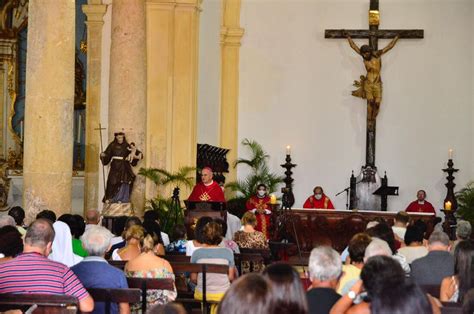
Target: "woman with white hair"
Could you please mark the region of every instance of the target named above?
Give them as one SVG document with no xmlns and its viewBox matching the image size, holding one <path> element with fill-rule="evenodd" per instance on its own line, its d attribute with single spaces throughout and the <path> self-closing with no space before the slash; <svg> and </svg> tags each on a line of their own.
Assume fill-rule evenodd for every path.
<svg viewBox="0 0 474 314">
<path fill-rule="evenodd" d="M 59 262 L 69 267 L 79 263 L 83 258 L 73 253 L 72 244 L 72 238 L 69 226 L 65 223 L 61 221 L 55 221 L 53 227 L 55 232 L 55 236 L 52 245 L 52 251 L 48 258 L 54 261 Z"/>
</svg>

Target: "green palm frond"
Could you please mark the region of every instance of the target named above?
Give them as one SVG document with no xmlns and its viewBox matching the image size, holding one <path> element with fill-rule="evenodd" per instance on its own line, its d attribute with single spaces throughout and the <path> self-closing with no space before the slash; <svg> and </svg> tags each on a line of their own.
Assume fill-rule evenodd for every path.
<svg viewBox="0 0 474 314">
<path fill-rule="evenodd" d="M 161 173 L 164 177 L 162 181 L 162 184 L 166 186 L 166 185 L 171 184 L 178 186 L 182 184 L 187 187 L 191 188 L 193 185 L 194 178 L 191 174 L 197 169 L 193 167 L 184 166 L 186 167 L 180 167 L 177 172 L 173 173 L 170 173 L 166 171 L 164 171 Z"/>
<path fill-rule="evenodd" d="M 141 175 L 150 180 L 157 185 L 161 184 L 161 175 L 160 177 L 158 170 L 160 169 L 152 168 L 140 168 L 138 172 L 139 175 Z"/>
<path fill-rule="evenodd" d="M 192 187 L 194 178 L 192 174 L 195 170 L 195 168 L 186 166 L 180 168 L 174 173 L 170 172 L 165 169 L 153 168 L 141 168 L 139 171 L 139 175 L 142 175 L 149 179 L 156 184 L 166 186 L 170 184 L 175 186 L 179 186 L 183 185 L 187 187 Z"/>
<path fill-rule="evenodd" d="M 463 219 L 469 221 L 474 226 L 474 181 L 469 183 L 462 189 L 456 193 L 456 197 L 458 204 L 457 215 Z"/>
<path fill-rule="evenodd" d="M 250 139 L 245 139 L 242 141 L 242 145 L 246 146 L 250 151 L 251 155 L 251 158 L 249 159 L 240 158 L 235 161 L 234 166 L 235 167 L 240 164 L 244 164 L 249 166 L 249 167 L 258 169 L 262 166 L 262 162 L 264 164 L 269 157 L 270 156 L 266 153 L 261 145 L 255 141 L 249 140 Z"/>
<path fill-rule="evenodd" d="M 255 141 L 247 139 L 244 139 L 241 144 L 250 151 L 250 156 L 248 159 L 242 158 L 237 159 L 234 164 L 234 168 L 240 165 L 245 165 L 250 168 L 250 174 L 244 179 L 226 184 L 226 188 L 227 188 L 234 192 L 238 192 L 235 199 L 243 198 L 248 199 L 251 195 L 255 193 L 257 186 L 262 183 L 267 186 L 270 193 L 275 192 L 280 184 L 283 182 L 283 177 L 273 173 L 270 170 L 268 164 L 269 155 L 266 153 L 261 145 Z"/>
</svg>

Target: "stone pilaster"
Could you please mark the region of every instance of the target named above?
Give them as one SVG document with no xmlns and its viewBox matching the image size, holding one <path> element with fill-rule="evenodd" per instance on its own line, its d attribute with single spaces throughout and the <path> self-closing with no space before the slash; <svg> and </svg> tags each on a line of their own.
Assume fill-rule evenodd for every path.
<svg viewBox="0 0 474 314">
<path fill-rule="evenodd" d="M 97 208 L 100 202 L 99 197 L 99 185 L 104 183 L 99 182 L 101 167 L 99 157 L 101 147 L 100 138 L 100 134 L 98 129 L 100 122 L 101 95 L 102 35 L 103 17 L 106 11 L 106 5 L 98 4 L 89 4 L 81 6 L 83 11 L 87 17 L 87 78 L 86 101 L 85 148 L 86 146 L 84 181 L 84 211 L 91 208 Z"/>
<path fill-rule="evenodd" d="M 145 0 L 114 0 L 112 6 L 112 35 L 110 61 L 110 83 L 109 92 L 108 129 L 109 139 L 113 139 L 113 133 L 119 131 L 125 132 L 127 141 L 135 143 L 138 149 L 145 153 L 145 159 L 147 158 L 146 151 L 146 127 L 147 119 L 146 92 L 147 88 L 146 73 L 146 43 L 145 39 L 146 29 Z M 140 176 L 135 180 L 131 197 L 132 205 L 139 216 L 143 211 L 145 202 L 145 180 Z M 140 161 L 135 171 L 145 165 L 145 161 Z"/>
<path fill-rule="evenodd" d="M 147 153 L 149 157 L 146 166 L 163 168 L 174 172 L 182 166 L 196 166 L 197 126 L 197 91 L 198 69 L 198 45 L 200 6 L 201 0 L 147 0 L 147 122 Z M 155 196 L 156 192 L 152 184 L 147 184 L 147 197 Z M 182 189 L 181 194 L 181 199 L 188 198 L 189 190 Z M 165 195 L 170 195 L 170 191 L 164 191 Z"/>
<path fill-rule="evenodd" d="M 29 0 L 28 33 L 28 53 L 27 57 L 25 123 L 24 156 L 24 204 L 27 214 L 27 221 L 32 221 L 39 210 L 46 208 L 53 210 L 59 215 L 71 211 L 72 178 L 74 74 L 75 34 L 75 0 Z"/>
<path fill-rule="evenodd" d="M 221 73 L 220 134 L 220 147 L 231 149 L 227 155 L 230 166 L 237 159 L 238 141 L 238 116 L 239 94 L 239 56 L 241 41 L 244 31 L 240 26 L 240 12 L 241 0 L 223 0 L 223 5 L 221 33 Z M 225 182 L 235 181 L 237 177 L 235 169 L 231 167 Z"/>
</svg>

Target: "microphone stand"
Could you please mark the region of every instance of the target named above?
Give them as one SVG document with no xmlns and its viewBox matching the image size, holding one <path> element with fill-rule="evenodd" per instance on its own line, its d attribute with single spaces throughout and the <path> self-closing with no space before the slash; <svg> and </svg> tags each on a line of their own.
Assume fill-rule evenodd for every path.
<svg viewBox="0 0 474 314">
<path fill-rule="evenodd" d="M 335 195 L 336 197 L 345 192 L 346 192 L 346 210 L 349 210 L 349 196 L 350 186 L 348 187 L 343 190 L 339 192 Z"/>
</svg>

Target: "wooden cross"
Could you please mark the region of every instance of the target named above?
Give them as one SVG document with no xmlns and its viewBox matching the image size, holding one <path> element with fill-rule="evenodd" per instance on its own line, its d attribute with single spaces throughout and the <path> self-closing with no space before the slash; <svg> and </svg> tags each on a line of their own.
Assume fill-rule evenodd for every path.
<svg viewBox="0 0 474 314">
<path fill-rule="evenodd" d="M 100 143 L 101 153 L 103 153 L 104 152 L 103 147 L 103 141 L 102 134 L 102 130 L 106 130 L 106 128 L 103 128 L 100 122 L 98 128 L 94 128 L 94 130 L 99 131 L 100 137 Z M 102 163 L 103 181 L 104 191 L 106 191 L 105 174 L 105 168 L 103 164 Z"/>
<path fill-rule="evenodd" d="M 325 38 L 336 39 L 345 38 L 349 37 L 359 39 L 369 39 L 369 45 L 373 51 L 378 51 L 378 39 L 389 39 L 397 37 L 403 39 L 420 39 L 424 37 L 424 32 L 422 29 L 400 30 L 384 30 L 379 29 L 380 18 L 379 11 L 379 0 L 370 0 L 369 21 L 369 29 L 350 30 L 344 29 L 331 29 L 325 30 Z M 375 118 L 371 119 L 370 116 L 370 107 L 368 103 L 367 109 L 368 113 L 367 115 L 366 160 L 366 166 L 375 167 Z"/>
</svg>

